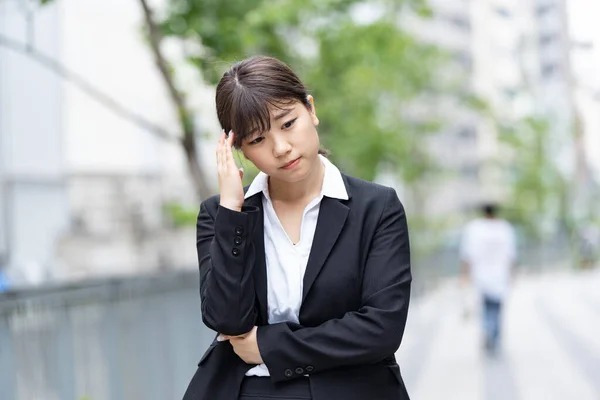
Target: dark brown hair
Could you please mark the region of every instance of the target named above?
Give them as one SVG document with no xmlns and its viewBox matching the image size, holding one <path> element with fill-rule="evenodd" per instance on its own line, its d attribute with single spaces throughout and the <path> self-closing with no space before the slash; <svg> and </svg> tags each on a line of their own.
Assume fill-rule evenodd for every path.
<svg viewBox="0 0 600 400">
<path fill-rule="evenodd" d="M 222 127 L 227 133 L 231 130 L 235 133 L 234 146 L 239 148 L 245 139 L 256 132 L 265 132 L 270 130 L 270 107 L 282 108 L 297 102 L 301 103 L 310 110 L 312 106 L 308 99 L 308 91 L 300 79 L 288 65 L 277 59 L 265 56 L 254 56 L 233 65 L 223 76 L 217 86 L 216 93 L 216 100 L 217 116 Z M 325 154 L 329 153 L 324 149 L 320 149 L 318 153 Z"/>
</svg>

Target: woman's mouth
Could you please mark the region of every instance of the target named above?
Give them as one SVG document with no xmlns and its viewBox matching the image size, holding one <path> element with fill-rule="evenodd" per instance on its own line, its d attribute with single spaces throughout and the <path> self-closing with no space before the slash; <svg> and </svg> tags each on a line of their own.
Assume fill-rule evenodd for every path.
<svg viewBox="0 0 600 400">
<path fill-rule="evenodd" d="M 298 157 L 298 158 L 288 163 L 281 167 L 282 169 L 286 169 L 287 170 L 292 169 L 297 166 L 300 161 L 300 158 L 302 157 Z"/>
</svg>

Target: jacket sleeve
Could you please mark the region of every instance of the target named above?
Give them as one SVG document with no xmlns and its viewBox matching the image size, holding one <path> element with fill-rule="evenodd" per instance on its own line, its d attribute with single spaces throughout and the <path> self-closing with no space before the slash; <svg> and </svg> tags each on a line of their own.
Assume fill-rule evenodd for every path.
<svg viewBox="0 0 600 400">
<path fill-rule="evenodd" d="M 394 190 L 390 188 L 385 205 L 375 232 L 365 266 L 362 286 L 362 306 L 356 311 L 346 313 L 342 318 L 330 320 L 316 327 L 300 327 L 294 324 L 282 323 L 258 327 L 257 340 L 261 356 L 269 370 L 271 379 L 275 382 L 297 378 L 306 373 L 313 373 L 339 367 L 374 363 L 394 354 L 399 347 L 403 334 L 408 312 L 411 282 L 409 240 L 406 220 L 404 210 Z"/>
<path fill-rule="evenodd" d="M 252 272 L 255 258 L 255 250 L 252 239 L 259 209 L 255 207 L 244 207 L 240 213 L 220 206 L 213 213 L 209 213 L 206 202 L 202 202 L 197 222 L 197 249 L 200 273 L 200 289 L 202 320 L 206 326 L 222 334 L 231 335 L 243 334 L 251 330 L 256 323 L 255 292 Z"/>
</svg>

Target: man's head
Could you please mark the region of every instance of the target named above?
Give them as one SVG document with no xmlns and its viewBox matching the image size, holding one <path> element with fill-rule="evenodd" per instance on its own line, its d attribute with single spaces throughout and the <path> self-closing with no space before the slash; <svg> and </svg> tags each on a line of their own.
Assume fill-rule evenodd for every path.
<svg viewBox="0 0 600 400">
<path fill-rule="evenodd" d="M 482 206 L 481 210 L 484 216 L 484 217 L 492 219 L 497 217 L 498 207 L 496 204 L 491 203 L 487 203 Z"/>
</svg>

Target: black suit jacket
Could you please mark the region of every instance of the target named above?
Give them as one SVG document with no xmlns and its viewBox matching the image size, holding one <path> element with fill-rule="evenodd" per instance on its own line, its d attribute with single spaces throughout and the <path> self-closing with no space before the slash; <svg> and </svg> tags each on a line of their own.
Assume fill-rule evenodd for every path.
<svg viewBox="0 0 600 400">
<path fill-rule="evenodd" d="M 257 338 L 261 356 L 270 371 L 271 379 L 276 385 L 308 375 L 314 400 L 409 399 L 394 355 L 400 344 L 407 317 L 411 281 L 409 239 L 404 209 L 393 189 L 343 175 L 349 199 L 345 201 L 326 197 L 322 199 L 315 235 L 304 278 L 303 299 L 299 315 L 300 324 L 282 323 L 268 325 L 267 310 L 267 282 L 264 247 L 262 199 L 260 193 L 247 199 L 240 213 L 219 206 L 219 196 L 209 198 L 201 204 L 197 225 L 197 246 L 200 269 L 200 291 L 203 322 L 211 329 L 227 335 L 242 335 L 258 325 Z M 245 363 L 235 354 L 230 343 L 215 340 L 202 357 L 183 400 L 236 400 L 245 373 L 254 366 Z"/>
</svg>

